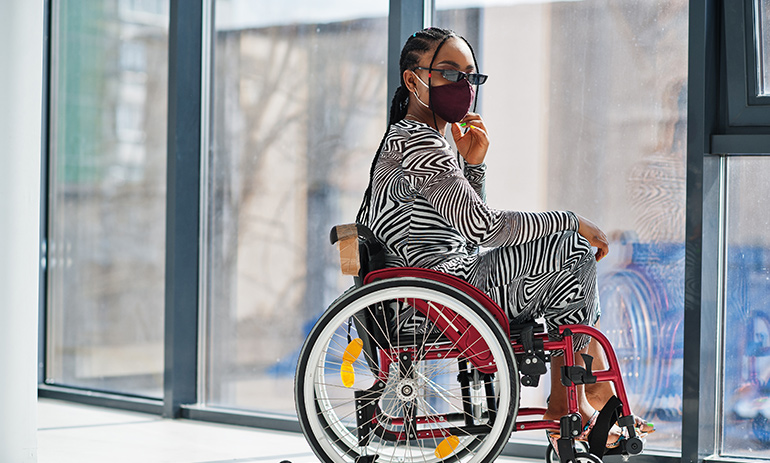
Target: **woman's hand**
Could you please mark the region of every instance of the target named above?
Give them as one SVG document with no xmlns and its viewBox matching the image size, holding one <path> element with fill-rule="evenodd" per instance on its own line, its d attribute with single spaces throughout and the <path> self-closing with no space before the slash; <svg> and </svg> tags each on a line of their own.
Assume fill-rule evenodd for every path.
<svg viewBox="0 0 770 463">
<path fill-rule="evenodd" d="M 459 152 L 469 164 L 476 165 L 483 163 L 490 143 L 487 131 L 482 119 L 477 113 L 469 113 L 458 123 L 451 124 L 452 135 Z"/>
<path fill-rule="evenodd" d="M 609 253 L 609 244 L 608 239 L 604 232 L 600 229 L 592 222 L 576 214 L 579 224 L 578 233 L 589 241 L 592 246 L 597 247 L 596 260 L 599 261 Z"/>
</svg>

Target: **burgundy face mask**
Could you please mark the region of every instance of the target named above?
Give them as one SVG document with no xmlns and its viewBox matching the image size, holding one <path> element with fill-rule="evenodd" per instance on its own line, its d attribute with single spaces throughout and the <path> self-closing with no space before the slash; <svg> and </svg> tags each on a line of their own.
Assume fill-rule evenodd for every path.
<svg viewBox="0 0 770 463">
<path fill-rule="evenodd" d="M 459 81 L 436 87 L 433 86 L 429 87 L 429 107 L 440 117 L 448 123 L 454 123 L 458 122 L 464 118 L 470 109 L 475 95 L 475 90 L 466 78 Z"/>
<path fill-rule="evenodd" d="M 463 119 L 470 109 L 475 95 L 475 90 L 466 78 L 459 81 L 436 87 L 427 85 L 415 74 L 419 81 L 425 86 L 429 88 L 429 109 L 448 123 L 456 123 Z M 425 106 L 425 105 L 418 97 L 418 101 Z"/>
</svg>

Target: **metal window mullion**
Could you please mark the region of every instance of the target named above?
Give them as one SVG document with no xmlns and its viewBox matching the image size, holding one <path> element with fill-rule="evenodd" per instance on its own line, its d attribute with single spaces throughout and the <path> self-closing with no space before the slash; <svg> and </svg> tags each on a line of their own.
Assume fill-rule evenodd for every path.
<svg viewBox="0 0 770 463">
<path fill-rule="evenodd" d="M 714 452 L 719 455 L 722 451 L 722 444 L 724 416 L 725 368 L 725 344 L 727 313 L 728 241 L 729 200 L 728 195 L 728 170 L 729 156 L 720 156 L 719 161 L 718 247 L 717 270 L 717 311 L 715 337 L 716 349 L 716 371 L 714 389 L 714 408 L 716 416 L 713 432 Z"/>
<path fill-rule="evenodd" d="M 682 415 L 682 463 L 698 463 L 702 458 L 702 447 L 709 445 L 701 438 L 700 431 L 709 420 L 701 409 L 702 389 L 701 378 L 708 366 L 701 363 L 709 349 L 703 340 L 710 309 L 702 301 L 704 262 L 704 213 L 709 208 L 705 201 L 706 187 L 711 185 L 708 171 L 712 160 L 707 155 L 711 149 L 710 137 L 714 133 L 719 120 L 718 114 L 720 62 L 719 21 L 720 3 L 716 0 L 690 0 L 689 5 L 688 48 L 688 103 L 685 249 L 686 253 L 685 271 Z"/>
<path fill-rule="evenodd" d="M 436 11 L 436 0 L 423 0 L 423 27 L 427 27 L 432 25 L 435 23 Z"/>
<path fill-rule="evenodd" d="M 207 390 L 208 362 L 206 353 L 208 342 L 208 325 L 210 305 L 208 303 L 208 259 L 209 209 L 208 194 L 211 136 L 211 98 L 213 87 L 213 66 L 214 14 L 215 0 L 203 0 L 202 36 L 201 57 L 202 62 L 201 77 L 201 140 L 200 151 L 201 159 L 200 163 L 201 175 L 200 215 L 199 270 L 200 279 L 199 290 L 198 345 L 197 403 L 204 406 L 208 396 Z"/>
<path fill-rule="evenodd" d="M 43 56 L 42 120 L 41 129 L 41 164 L 40 221 L 40 259 L 38 317 L 38 384 L 44 384 L 47 377 L 47 364 L 48 358 L 47 327 L 48 301 L 47 297 L 48 273 L 48 243 L 49 229 L 48 225 L 50 180 L 50 169 L 52 156 L 51 145 L 51 122 L 52 106 L 51 89 L 53 84 L 52 55 L 51 51 L 53 47 L 53 17 L 52 4 L 51 0 L 44 0 L 44 22 L 45 34 Z"/>
<path fill-rule="evenodd" d="M 426 27 L 428 18 L 428 12 L 433 11 L 433 0 L 390 0 L 388 20 L 388 66 L 387 73 L 388 77 L 387 98 L 386 107 L 389 115 L 391 100 L 400 84 L 400 52 L 408 37 L 416 31 Z"/>
<path fill-rule="evenodd" d="M 762 36 L 761 0 L 753 0 L 753 8 L 751 8 L 753 30 L 751 33 L 755 47 L 754 48 L 754 57 L 756 64 L 755 68 L 756 88 L 756 93 L 759 95 L 766 95 L 765 91 L 770 90 L 764 88 L 763 70 L 764 66 Z"/>
<path fill-rule="evenodd" d="M 164 353 L 164 393 L 163 416 L 176 419 L 181 413 L 181 405 L 193 403 L 197 400 L 197 377 L 200 241 L 200 198 L 202 57 L 201 52 L 203 30 L 202 19 L 202 0 L 170 0 L 168 103 L 166 245 Z"/>
</svg>

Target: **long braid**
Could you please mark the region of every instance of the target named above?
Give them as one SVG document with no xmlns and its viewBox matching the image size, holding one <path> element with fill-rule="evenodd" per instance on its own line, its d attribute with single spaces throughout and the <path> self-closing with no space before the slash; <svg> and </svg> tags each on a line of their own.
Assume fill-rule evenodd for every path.
<svg viewBox="0 0 770 463">
<path fill-rule="evenodd" d="M 370 206 L 369 204 L 371 197 L 372 184 L 375 168 L 381 152 L 386 140 L 389 130 L 385 132 L 377 150 L 370 168 L 369 178 L 369 182 L 364 194 L 364 197 L 358 211 L 356 218 L 356 223 L 366 223 Z M 409 94 L 405 86 L 400 85 L 396 91 L 392 100 L 389 119 L 389 127 L 393 124 L 401 120 L 405 117 Z"/>
<path fill-rule="evenodd" d="M 368 223 L 374 172 L 391 126 L 405 118 L 407 111 L 410 94 L 403 79 L 404 71 L 413 69 L 418 66 L 421 57 L 435 48 L 437 52 L 440 45 L 449 38 L 456 35 L 453 31 L 436 27 L 432 27 L 417 32 L 408 38 L 401 52 L 399 63 L 400 73 L 400 85 L 393 96 L 389 114 L 388 129 L 385 133 L 376 152 L 370 168 L 369 182 L 356 218 L 356 223 Z"/>
</svg>

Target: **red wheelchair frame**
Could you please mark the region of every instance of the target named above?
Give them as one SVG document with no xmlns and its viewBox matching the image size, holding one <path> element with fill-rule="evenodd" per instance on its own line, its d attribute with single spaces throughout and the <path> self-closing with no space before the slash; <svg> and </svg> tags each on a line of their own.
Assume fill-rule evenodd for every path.
<svg viewBox="0 0 770 463">
<path fill-rule="evenodd" d="M 586 371 L 592 382 L 612 382 L 619 402 L 618 423 L 628 429 L 628 439 L 624 439 L 618 452 L 611 453 L 639 454 L 644 446 L 635 433 L 633 418 L 617 358 L 609 340 L 598 330 L 588 325 L 563 325 L 558 328 L 563 339 L 552 342 L 545 333 L 534 334 L 542 343 L 544 351 L 574 352 L 572 334 L 585 334 L 595 339 L 604 352 L 609 367 L 604 371 Z M 422 354 L 428 359 L 460 357 L 460 353 L 482 373 L 494 373 L 497 369 L 484 355 L 488 350 L 484 342 L 472 328 L 464 325 L 464 320 L 457 318 L 449 308 L 416 304 L 415 308 L 433 322 L 454 344 L 463 348 L 448 351 L 439 349 L 431 350 Z M 474 298 L 494 316 L 507 336 L 512 337 L 507 315 L 489 296 L 465 281 L 451 275 L 428 269 L 409 267 L 398 267 L 372 271 L 365 276 L 364 284 L 391 278 L 408 277 L 427 279 L 447 284 Z M 516 421 L 514 431 L 542 430 L 564 431 L 561 420 L 540 420 Z M 381 352 L 381 379 L 385 379 L 391 363 L 398 361 L 397 356 L 405 352 L 415 354 L 408 347 L 391 352 Z M 568 407 L 568 417 L 578 413 L 577 392 L 578 383 L 570 381 L 567 387 Z M 518 417 L 544 416 L 546 408 L 526 407 L 518 410 Z M 446 437 L 448 431 L 442 430 L 417 431 L 417 438 Z M 515 354 L 524 354 L 526 350 L 524 345 L 514 337 L 511 343 Z M 564 361 L 566 371 L 575 368 L 574 355 L 566 355 Z M 446 419 L 441 416 L 418 419 L 417 423 Z M 406 435 L 393 436 L 401 441 L 407 439 Z M 563 443 L 570 448 L 574 448 L 571 440 Z M 573 461 L 569 456 L 570 452 L 567 448 L 567 457 L 562 461 Z M 398 418 L 390 422 L 398 426 Z M 605 434 L 602 444 L 607 441 Z"/>
</svg>

